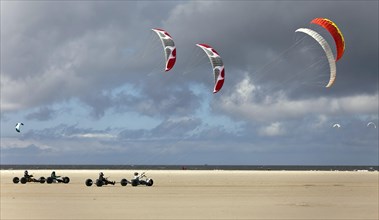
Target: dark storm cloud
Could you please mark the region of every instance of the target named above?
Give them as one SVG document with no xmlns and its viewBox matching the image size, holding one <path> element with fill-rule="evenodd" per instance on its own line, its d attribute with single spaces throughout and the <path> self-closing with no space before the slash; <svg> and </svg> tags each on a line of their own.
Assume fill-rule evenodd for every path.
<svg viewBox="0 0 379 220">
<path fill-rule="evenodd" d="M 351 94 L 378 92 L 377 84 L 372 83 L 372 78 L 377 76 L 378 68 L 377 64 L 378 54 L 377 2 L 353 2 L 349 1 L 321 2 L 310 1 L 280 2 L 253 2 L 196 1 L 194 2 L 141 3 L 131 2 L 28 2 L 24 4 L 9 2 L 2 4 L 9 10 L 2 17 L 2 42 L 6 42 L 2 48 L 2 91 L 5 109 L 16 109 L 70 99 L 78 96 L 87 104 L 93 108 L 92 114 L 96 117 L 101 117 L 107 107 L 101 106 L 94 97 L 100 94 L 99 103 L 108 104 L 107 98 L 101 95 L 104 90 L 108 91 L 126 83 L 135 83 L 142 79 L 148 86 L 142 87 L 145 92 L 163 114 L 168 109 L 162 105 L 174 99 L 179 106 L 186 101 L 178 102 L 181 96 L 189 90 L 185 86 L 181 94 L 170 93 L 171 97 L 166 100 L 167 93 L 161 88 L 194 82 L 212 87 L 212 78 L 209 67 L 183 75 L 183 71 L 194 58 L 195 43 L 207 43 L 215 47 L 223 57 L 227 73 L 227 80 L 221 94 L 228 93 L 247 71 L 254 80 L 268 70 L 262 67 L 276 59 L 281 52 L 292 45 L 297 35 L 293 33 L 297 28 L 309 26 L 309 21 L 315 17 L 328 17 L 335 21 L 340 27 L 345 36 L 346 44 L 346 54 L 337 65 L 337 80 L 332 96 L 343 96 Z M 152 56 L 142 57 L 138 55 L 145 48 L 149 34 L 147 30 L 160 26 L 168 30 L 174 38 L 178 48 L 178 57 L 177 64 L 169 75 L 169 80 L 145 76 L 150 72 L 148 67 L 154 60 Z M 283 57 L 283 61 L 265 78 L 267 88 L 284 79 L 291 77 L 292 60 L 288 57 Z M 301 94 L 296 90 L 288 95 L 296 97 L 300 94 L 308 96 L 326 95 L 325 90 L 309 89 Z M 34 91 L 33 96 L 24 91 Z M 16 86 L 21 89 L 10 92 Z M 185 100 L 191 102 L 192 96 Z M 18 103 L 13 102 L 17 97 Z M 275 91 L 273 87 L 269 92 Z"/>
<path fill-rule="evenodd" d="M 135 50 L 140 49 L 144 42 L 139 39 L 146 39 L 146 34 L 152 26 L 158 25 L 159 21 L 156 17 L 166 18 L 164 14 L 157 14 L 155 10 L 163 9 L 168 10 L 175 4 L 150 4 L 130 2 L 113 2 L 109 3 L 101 2 L 28 2 L 24 4 L 17 2 L 7 2 L 1 5 L 7 8 L 2 16 L 2 64 L 1 72 L 2 76 L 2 106 L 4 110 L 14 110 L 67 100 L 78 96 L 84 98 L 91 97 L 84 102 L 92 103 L 91 93 L 96 93 L 114 88 L 136 78 L 129 76 L 137 73 L 133 66 L 140 67 L 141 60 L 132 60 L 123 52 L 128 48 Z M 101 116 L 102 109 L 93 111 L 95 116 Z M 127 68 L 129 64 L 131 68 Z"/>
<path fill-rule="evenodd" d="M 97 123 L 104 116 L 112 118 L 112 114 L 137 113 L 163 122 L 153 127 L 139 129 L 83 127 L 79 124 L 72 125 L 64 124 L 32 129 L 15 138 L 2 142 L 2 149 L 35 145 L 54 149 L 76 161 L 88 153 L 93 156 L 82 160 L 102 163 L 100 154 L 125 164 L 123 157 L 136 161 L 153 157 L 155 162 L 164 163 L 173 158 L 181 162 L 177 156 L 185 151 L 188 162 L 198 163 L 295 164 L 378 164 L 378 137 L 364 126 L 369 120 L 378 121 L 378 1 L 204 1 L 166 2 L 102 1 L 14 2 L 2 2 L 1 59 L 1 122 L 16 110 L 38 109 L 26 115 L 29 120 L 49 120 L 59 116 L 56 109 L 43 107 L 73 101 L 85 105 Z M 312 77 L 318 76 L 327 83 L 329 68 L 326 61 L 307 69 L 324 55 L 322 50 L 312 38 L 305 38 L 300 44 L 293 44 L 304 36 L 293 32 L 299 27 L 310 27 L 322 33 L 333 48 L 333 39 L 322 29 L 308 23 L 315 17 L 326 17 L 336 22 L 344 35 L 346 43 L 346 53 L 337 64 L 337 80 L 333 87 L 329 89 Z M 212 94 L 214 80 L 208 59 L 195 43 L 208 43 L 219 52 L 224 61 L 226 72 L 225 85 L 219 93 Z M 162 46 L 150 29 L 156 27 L 165 29 L 173 36 L 177 49 L 177 63 L 171 71 L 164 73 Z M 334 130 L 329 127 L 333 123 L 343 123 L 343 130 Z M 231 131 L 229 123 L 242 123 L 237 131 Z M 217 124 L 208 127 L 207 120 Z M 227 118 L 226 122 L 216 117 Z M 57 161 L 65 161 L 56 156 Z"/>
<path fill-rule="evenodd" d="M 4 45 L 5 56 L 3 58 L 7 65 L 1 68 L 6 73 L 13 73 L 12 76 L 18 78 L 30 74 L 34 75 L 41 74 L 46 66 L 55 63 L 49 63 L 51 55 L 60 47 L 88 35 L 93 35 L 94 39 L 98 33 L 115 29 L 119 29 L 123 34 L 124 42 L 134 40 L 142 30 L 154 22 L 154 11 L 163 8 L 170 8 L 170 4 L 161 3 L 157 4 L 136 4 L 132 2 L 45 2 L 17 2 L 3 2 L 3 7 L 7 9 L 2 16 L 2 31 L 3 41 L 9 43 Z M 120 46 L 117 38 L 114 34 L 114 43 Z M 97 45 L 92 44 L 90 45 L 96 49 Z"/>
<path fill-rule="evenodd" d="M 186 43 L 206 42 L 215 47 L 223 57 L 227 73 L 227 80 L 223 89 L 228 90 L 240 76 L 235 73 L 249 71 L 253 78 L 259 78 L 267 68 L 260 69 L 274 60 L 300 37 L 293 32 L 299 27 L 309 27 L 309 22 L 316 17 L 326 17 L 336 22 L 345 36 L 346 46 L 345 56 L 337 64 L 337 81 L 333 89 L 333 96 L 342 96 L 360 93 L 374 93 L 378 91 L 377 83 L 373 83 L 373 78 L 377 79 L 378 65 L 377 66 L 378 30 L 377 24 L 378 16 L 378 3 L 374 1 L 359 2 L 349 1 L 303 1 L 259 2 L 255 1 L 249 2 L 190 2 L 178 6 L 172 13 L 170 18 L 166 20 L 166 25 L 181 38 L 185 39 Z M 285 55 L 282 62 L 278 64 L 276 72 L 269 72 L 270 76 L 264 79 L 277 83 L 276 77 L 291 78 L 292 71 L 280 71 L 285 65 L 294 66 L 293 62 Z M 307 94 L 315 96 L 320 95 L 320 90 L 316 91 L 310 90 Z M 334 46 L 332 39 L 325 33 L 330 45 Z M 301 48 L 294 47 L 292 52 Z M 321 95 L 326 95 L 322 91 Z"/>
</svg>

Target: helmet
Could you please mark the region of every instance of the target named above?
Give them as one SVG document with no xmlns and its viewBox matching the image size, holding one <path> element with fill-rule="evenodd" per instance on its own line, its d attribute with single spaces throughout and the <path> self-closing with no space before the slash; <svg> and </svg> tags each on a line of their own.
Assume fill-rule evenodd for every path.
<svg viewBox="0 0 379 220">
<path fill-rule="evenodd" d="M 55 171 L 54 171 L 51 173 L 55 175 Z"/>
<path fill-rule="evenodd" d="M 135 172 L 134 175 L 137 176 L 138 176 L 138 172 Z"/>
</svg>

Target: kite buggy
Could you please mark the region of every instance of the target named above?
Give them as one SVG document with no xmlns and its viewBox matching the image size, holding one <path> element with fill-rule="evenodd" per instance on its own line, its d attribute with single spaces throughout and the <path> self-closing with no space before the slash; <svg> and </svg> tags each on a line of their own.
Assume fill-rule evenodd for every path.
<svg viewBox="0 0 379 220">
<path fill-rule="evenodd" d="M 34 182 L 45 183 L 46 179 L 43 177 L 38 178 L 40 179 L 33 178 L 33 175 L 29 175 L 28 171 L 26 169 L 24 172 L 24 176 L 20 178 L 18 177 L 14 177 L 13 179 L 13 183 L 17 184 L 17 183 L 21 182 L 21 184 L 26 184 L 28 182 Z"/>
<path fill-rule="evenodd" d="M 69 183 L 70 179 L 71 178 L 67 177 L 56 176 L 55 171 L 52 172 L 50 177 L 47 177 L 46 181 L 48 184 L 55 183 L 65 183 L 65 184 Z"/>
<path fill-rule="evenodd" d="M 145 175 L 145 172 L 141 173 L 141 175 L 137 174 L 139 173 L 137 172 L 134 173 L 134 178 L 132 179 L 131 184 L 133 186 L 144 185 L 148 186 L 152 186 L 154 182 L 153 183 L 153 179 L 149 178 Z"/>
<path fill-rule="evenodd" d="M 145 185 L 146 186 L 152 186 L 154 182 L 153 183 L 153 179 L 147 177 L 144 172 L 139 175 L 137 171 L 136 173 L 135 171 L 133 179 L 130 181 L 124 178 L 119 182 L 122 186 L 127 186 L 125 185 L 130 184 L 133 186 Z M 99 174 L 99 178 L 94 181 L 91 179 L 87 179 L 85 182 L 86 186 L 91 186 L 95 183 L 96 186 L 100 187 L 104 185 L 114 185 L 118 182 L 108 180 L 108 178 L 104 177 L 104 175 L 101 171 Z"/>
<path fill-rule="evenodd" d="M 96 186 L 100 187 L 104 185 L 109 185 L 107 184 L 115 185 L 116 183 L 116 181 L 111 181 L 106 177 L 103 176 L 105 175 L 101 172 L 99 173 L 99 177 L 95 182 Z M 93 181 L 92 179 L 87 179 L 85 182 L 86 186 L 92 186 L 94 182 Z M 126 186 L 128 183 L 129 182 L 125 179 L 122 179 L 120 182 L 120 183 L 122 186 Z"/>
</svg>

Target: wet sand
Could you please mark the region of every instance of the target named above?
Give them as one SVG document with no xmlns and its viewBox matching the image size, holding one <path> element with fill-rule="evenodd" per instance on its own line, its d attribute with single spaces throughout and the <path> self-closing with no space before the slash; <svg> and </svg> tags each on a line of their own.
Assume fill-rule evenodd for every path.
<svg viewBox="0 0 379 220">
<path fill-rule="evenodd" d="M 147 175 L 154 180 L 154 185 L 150 187 L 143 186 L 133 187 L 129 185 L 124 187 L 119 184 L 100 187 L 87 187 L 84 183 L 87 178 L 97 179 L 99 171 L 89 170 L 56 170 L 57 175 L 67 176 L 71 179 L 69 184 L 42 184 L 38 183 L 16 184 L 12 182 L 13 176 L 23 176 L 23 170 L 1 170 L 1 219 L 361 219 L 379 219 L 379 172 L 315 171 L 201 171 L 179 170 L 175 171 L 163 170 L 146 171 Z M 102 170 L 110 180 L 119 181 L 123 178 L 131 180 L 134 170 Z M 46 177 L 50 175 L 50 171 L 44 170 L 29 170 L 36 177 L 42 176 Z"/>
</svg>

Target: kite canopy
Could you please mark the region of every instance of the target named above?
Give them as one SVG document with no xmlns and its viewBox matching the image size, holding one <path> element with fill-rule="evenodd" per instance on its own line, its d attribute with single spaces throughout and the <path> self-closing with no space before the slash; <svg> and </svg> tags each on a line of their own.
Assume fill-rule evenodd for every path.
<svg viewBox="0 0 379 220">
<path fill-rule="evenodd" d="M 345 50 L 345 42 L 342 33 L 336 24 L 332 21 L 326 18 L 314 18 L 310 23 L 316 24 L 321 26 L 327 30 L 330 33 L 334 40 L 336 45 L 336 48 L 337 52 L 335 61 L 337 61 L 342 57 Z"/>
<path fill-rule="evenodd" d="M 301 32 L 306 34 L 312 37 L 313 38 L 320 44 L 324 51 L 328 60 L 330 69 L 330 78 L 328 84 L 325 86 L 328 88 L 332 86 L 336 78 L 336 66 L 333 54 L 331 49 L 328 43 L 327 42 L 321 35 L 314 31 L 310 29 L 306 28 L 300 28 L 295 31 L 296 32 Z"/>
<path fill-rule="evenodd" d="M 165 67 L 165 71 L 168 71 L 173 68 L 174 65 L 176 61 L 176 48 L 173 40 L 170 34 L 164 30 L 156 28 L 154 29 L 152 29 L 159 37 L 162 43 L 162 44 L 164 51 L 166 64 Z"/>
<path fill-rule="evenodd" d="M 16 131 L 19 132 L 21 131 L 21 124 L 22 126 L 25 124 L 21 123 L 17 123 L 15 127 Z"/>
<path fill-rule="evenodd" d="M 333 128 L 340 128 L 342 126 L 339 124 L 335 124 L 334 123 Z"/>
<path fill-rule="evenodd" d="M 212 65 L 215 82 L 214 89 L 213 93 L 217 93 L 222 87 L 224 83 L 225 74 L 223 61 L 222 60 L 218 53 L 210 46 L 206 44 L 195 44 L 199 47 L 206 53 Z"/>
<path fill-rule="evenodd" d="M 367 125 L 367 127 L 371 127 L 370 126 L 374 128 L 377 128 L 376 124 L 373 122 L 369 122 Z"/>
</svg>

